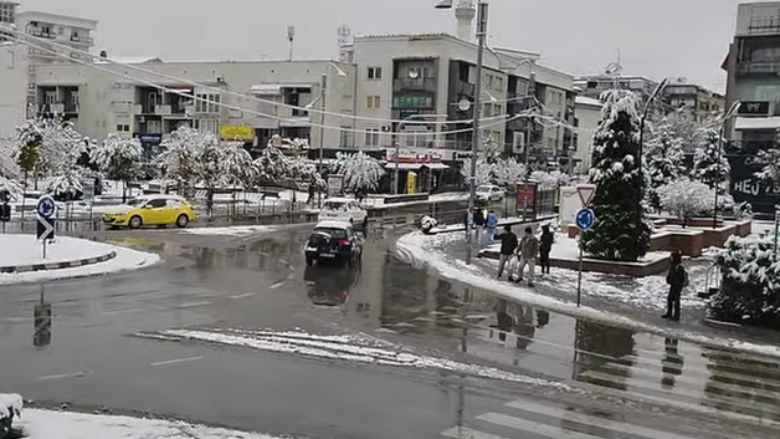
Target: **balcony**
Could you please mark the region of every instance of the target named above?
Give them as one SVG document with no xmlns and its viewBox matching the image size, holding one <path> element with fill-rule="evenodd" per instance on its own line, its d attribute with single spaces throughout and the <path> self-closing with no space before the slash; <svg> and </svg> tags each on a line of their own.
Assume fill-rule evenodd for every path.
<svg viewBox="0 0 780 439">
<path fill-rule="evenodd" d="M 738 63 L 736 72 L 737 76 L 762 75 L 776 75 L 780 74 L 780 62 L 769 61 L 763 62 L 754 62 L 747 61 Z"/>
<path fill-rule="evenodd" d="M 65 104 L 64 105 L 64 113 L 79 113 L 79 104 L 67 103 Z"/>
<path fill-rule="evenodd" d="M 171 105 L 156 105 L 155 104 L 153 113 L 159 115 L 166 116 L 170 116 L 173 114 Z"/>
<path fill-rule="evenodd" d="M 65 105 L 61 103 L 55 103 L 49 105 L 49 111 L 52 113 L 59 114 L 63 114 L 65 111 Z"/>
<path fill-rule="evenodd" d="M 143 114 L 143 106 L 139 104 L 135 104 L 131 102 L 112 102 L 111 107 L 113 112 L 119 114 Z"/>
<path fill-rule="evenodd" d="M 94 38 L 87 36 L 82 36 L 72 35 L 70 39 L 71 41 L 72 42 L 84 45 L 92 46 L 94 42 Z"/>
<path fill-rule="evenodd" d="M 41 30 L 43 29 L 32 28 L 27 31 L 28 34 L 35 37 L 54 39 L 56 38 L 56 34 L 53 33 L 49 30 Z"/>
<path fill-rule="evenodd" d="M 470 83 L 464 82 L 459 82 L 457 88 L 457 92 L 461 95 L 469 96 L 473 97 L 475 94 L 475 85 Z"/>
<path fill-rule="evenodd" d="M 420 91 L 437 92 L 437 83 L 436 78 L 396 78 L 394 81 L 394 92 L 409 91 Z"/>
</svg>

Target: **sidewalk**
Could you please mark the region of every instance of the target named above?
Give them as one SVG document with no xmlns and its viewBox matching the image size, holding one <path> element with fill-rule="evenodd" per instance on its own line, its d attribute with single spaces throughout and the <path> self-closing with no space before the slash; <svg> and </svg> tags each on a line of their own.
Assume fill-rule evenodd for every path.
<svg viewBox="0 0 780 439">
<path fill-rule="evenodd" d="M 696 292 L 703 288 L 708 261 L 686 261 L 692 286 L 683 293 L 681 321 L 672 323 L 660 317 L 665 313 L 667 288 L 664 276 L 653 276 L 637 279 L 594 273 L 583 273 L 582 294 L 582 308 L 576 308 L 577 271 L 553 268 L 550 275 L 540 276 L 538 266 L 535 288 L 529 288 L 525 283 L 519 284 L 497 279 L 497 261 L 475 258 L 471 266 L 466 265 L 464 259 L 466 247 L 462 234 L 448 234 L 429 236 L 414 232 L 399 239 L 397 246 L 400 256 L 419 266 L 426 265 L 444 277 L 542 308 L 561 313 L 645 332 L 649 332 L 713 346 L 780 358 L 780 348 L 777 344 L 777 334 L 771 331 L 749 328 L 712 326 L 704 323 L 707 301 L 696 297 Z"/>
</svg>

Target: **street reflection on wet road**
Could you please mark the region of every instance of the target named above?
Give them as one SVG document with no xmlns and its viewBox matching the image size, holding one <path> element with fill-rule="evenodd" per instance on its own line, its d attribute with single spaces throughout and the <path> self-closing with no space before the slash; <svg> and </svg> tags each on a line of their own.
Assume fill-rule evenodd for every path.
<svg viewBox="0 0 780 439">
<path fill-rule="evenodd" d="M 434 351 L 462 361 L 574 384 L 616 398 L 659 403 L 679 410 L 700 410 L 706 407 L 728 414 L 780 421 L 780 361 L 724 352 L 650 334 L 642 334 L 547 312 L 446 281 L 432 274 L 409 267 L 393 257 L 387 240 L 369 235 L 361 266 L 351 268 L 336 265 L 306 266 L 301 251 L 306 231 L 291 229 L 256 238 L 197 237 L 172 234 L 107 235 L 107 240 L 161 253 L 167 264 L 135 273 L 46 285 L 43 298 L 40 285 L 9 287 L 0 293 L 0 352 L 13 351 L 16 355 L 0 369 L 0 382 L 31 383 L 28 388 L 42 398 L 68 398 L 75 393 L 92 402 L 94 394 L 108 399 L 101 391 L 65 386 L 67 379 L 91 380 L 104 368 L 114 368 L 118 375 L 138 357 L 145 364 L 177 364 L 175 355 L 161 355 L 168 345 L 150 348 L 148 340 L 129 340 L 125 335 L 145 331 L 191 328 L 305 329 L 312 333 L 353 332 L 369 333 L 418 350 Z M 34 321 L 35 307 L 50 306 L 54 315 L 48 343 L 41 343 L 41 319 Z M 181 346 L 181 358 L 210 360 L 207 347 L 193 353 Z M 300 397 L 314 398 L 311 389 L 293 391 L 290 400 Z M 563 421 L 562 428 L 588 433 Z M 176 413 L 174 394 L 167 411 Z M 126 365 L 115 364 L 123 356 L 129 359 Z M 238 354 L 223 352 L 224 359 Z"/>
</svg>

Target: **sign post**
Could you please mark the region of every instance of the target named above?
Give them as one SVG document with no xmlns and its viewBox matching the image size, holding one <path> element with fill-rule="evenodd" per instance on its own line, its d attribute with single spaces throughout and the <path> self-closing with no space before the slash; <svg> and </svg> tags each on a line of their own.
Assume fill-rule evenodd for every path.
<svg viewBox="0 0 780 439">
<path fill-rule="evenodd" d="M 10 199 L 10 192 L 4 189 L 0 191 L 0 209 L 0 222 L 2 222 L 2 233 L 5 234 L 6 232 L 6 222 L 10 221 L 11 215 L 11 208 L 8 202 Z"/>
<path fill-rule="evenodd" d="M 48 195 L 43 195 L 38 200 L 36 205 L 37 227 L 37 239 L 42 241 L 42 258 L 46 260 L 46 249 L 47 241 L 53 240 L 55 236 L 54 222 L 53 218 L 56 212 L 56 205 L 54 199 Z"/>
<path fill-rule="evenodd" d="M 780 205 L 775 205 L 775 211 L 774 234 L 774 246 L 773 251 L 776 256 L 778 245 L 778 233 L 780 233 Z"/>
<path fill-rule="evenodd" d="M 586 207 L 582 207 L 575 215 L 575 223 L 580 231 L 578 235 L 579 243 L 579 265 L 577 289 L 577 306 L 581 307 L 581 289 L 583 265 L 583 252 L 582 233 L 592 227 L 595 221 L 595 215 L 593 211 Z"/>
</svg>

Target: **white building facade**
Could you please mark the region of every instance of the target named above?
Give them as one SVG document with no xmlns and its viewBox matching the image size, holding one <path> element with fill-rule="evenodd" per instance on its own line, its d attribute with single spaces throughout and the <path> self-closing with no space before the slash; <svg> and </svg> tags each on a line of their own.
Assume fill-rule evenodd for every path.
<svg viewBox="0 0 780 439">
<path fill-rule="evenodd" d="M 601 118 L 603 105 L 600 100 L 583 96 L 577 96 L 575 103 L 575 116 L 578 136 L 577 137 L 577 146 L 575 154 L 575 159 L 577 163 L 576 172 L 581 175 L 586 175 L 589 171 L 592 165 L 592 140 Z"/>
<path fill-rule="evenodd" d="M 16 127 L 23 123 L 27 114 L 26 108 L 27 104 L 27 85 L 28 63 L 26 46 L 7 42 L 0 42 L 0 70 L 2 74 L 0 82 L 0 139 L 16 136 Z"/>
<path fill-rule="evenodd" d="M 18 5 L 18 3 L 4 0 L 0 0 L 0 26 L 10 26 L 15 24 Z M 0 31 L 0 42 L 7 41 L 8 39 L 4 37 L 11 34 L 6 32 Z"/>
<path fill-rule="evenodd" d="M 37 70 L 36 99 L 49 111 L 62 114 L 75 123 L 78 130 L 85 135 L 100 139 L 115 131 L 125 137 L 136 137 L 153 147 L 183 123 L 205 131 L 228 134 L 262 146 L 275 134 L 288 138 L 310 139 L 311 146 L 330 148 L 355 148 L 354 137 L 348 131 L 354 129 L 353 115 L 355 111 L 355 66 L 330 61 L 208 62 L 164 62 L 151 56 L 148 60 L 135 60 L 126 65 L 102 61 L 93 66 L 70 64 L 40 65 Z M 329 115 L 281 106 L 276 104 L 324 109 Z M 313 125 L 336 127 L 323 129 Z M 327 90 L 323 94 L 323 80 Z"/>
</svg>

